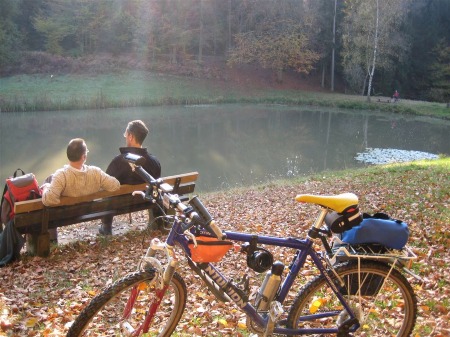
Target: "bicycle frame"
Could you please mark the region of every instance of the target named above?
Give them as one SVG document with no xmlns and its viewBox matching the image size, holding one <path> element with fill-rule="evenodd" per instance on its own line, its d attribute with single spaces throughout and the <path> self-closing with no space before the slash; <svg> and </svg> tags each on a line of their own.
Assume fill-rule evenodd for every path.
<svg viewBox="0 0 450 337">
<path fill-rule="evenodd" d="M 248 242 L 256 240 L 258 244 L 296 249 L 297 251 L 290 266 L 290 270 L 284 279 L 276 296 L 274 299 L 282 304 L 287 297 L 288 293 L 301 269 L 304 267 L 307 257 L 310 256 L 314 264 L 326 279 L 330 287 L 350 315 L 351 319 L 355 318 L 353 311 L 335 285 L 332 281 L 328 273 L 320 255 L 313 248 L 313 241 L 309 238 L 303 240 L 295 238 L 282 238 L 263 235 L 257 236 L 239 232 L 223 231 L 229 241 Z M 214 287 L 216 297 L 218 292 L 226 295 L 218 297 L 222 300 L 231 300 L 247 314 L 251 320 L 255 322 L 262 327 L 266 327 L 269 320 L 268 315 L 262 315 L 248 300 L 247 295 L 235 285 L 212 264 L 208 263 L 196 264 L 191 258 L 188 246 L 188 240 L 185 235 L 181 234 L 182 229 L 178 220 L 175 220 L 174 224 L 166 240 L 166 245 L 173 247 L 177 245 L 183 250 L 191 268 L 195 272 L 201 277 L 208 287 Z M 273 333 L 288 335 L 338 333 L 338 327 L 331 329 L 319 328 L 309 329 L 305 328 L 293 329 L 275 326 Z M 301 317 L 300 320 L 304 321 L 338 315 L 338 311 L 326 312 L 328 313 L 313 314 Z M 359 324 L 355 324 L 349 331 L 352 332 L 359 328 Z"/>
<path fill-rule="evenodd" d="M 175 316 L 171 316 L 160 333 L 171 333 L 180 319 L 186 303 L 186 286 L 181 277 L 176 271 L 183 254 L 191 269 L 200 277 L 217 299 L 223 302 L 234 302 L 247 316 L 250 329 L 267 336 L 273 334 L 293 335 L 322 334 L 335 334 L 339 336 L 346 336 L 360 328 L 365 319 L 360 309 L 363 295 L 360 268 L 360 260 L 366 258 L 378 261 L 367 265 L 367 272 L 386 276 L 386 268 L 390 266 L 386 279 L 396 267 L 404 267 L 414 257 L 409 253 L 383 255 L 356 251 L 340 245 L 330 247 L 328 240 L 332 233 L 324 226 L 326 216 L 330 211 L 348 207 L 359 200 L 354 194 L 324 198 L 310 195 L 298 195 L 296 201 L 313 203 L 322 207 L 320 213 L 304 239 L 293 237 L 280 237 L 231 231 L 222 231 L 199 199 L 193 196 L 185 205 L 176 194 L 171 194 L 172 187 L 160 179 L 155 180 L 139 166 L 142 157 L 128 154 L 127 159 L 135 170 L 149 185 L 145 191 L 134 191 L 133 195 L 138 194 L 156 206 L 175 211 L 175 215 L 163 216 L 173 223 L 164 243 L 157 238 L 152 239 L 146 253 L 141 259 L 136 273 L 129 280 L 125 278 L 106 290 L 108 296 L 116 296 L 111 291 L 125 291 L 129 281 L 139 281 L 132 288 L 120 322 L 119 329 L 128 331 L 126 335 L 133 336 L 148 332 L 161 302 L 169 288 L 172 293 L 173 285 L 175 301 L 183 301 L 177 310 L 172 310 Z M 200 262 L 205 256 L 191 254 L 191 245 L 199 235 L 235 242 L 242 242 L 241 252 L 246 254 L 248 267 L 257 272 L 264 272 L 272 265 L 271 274 L 267 273 L 255 300 L 251 299 L 248 280 L 245 274 L 240 283 L 236 283 L 212 263 Z M 407 307 L 404 316 L 414 323 L 417 311 L 413 290 L 406 279 L 398 271 L 393 281 L 401 291 L 400 295 Z M 305 267 L 308 256 L 318 271 L 316 277 L 302 288 L 300 288 L 293 304 L 289 303 L 292 297 L 290 292 L 301 269 Z M 269 246 L 293 249 L 292 257 L 288 269 L 279 261 L 273 263 L 270 252 L 264 248 Z M 140 291 L 146 289 L 141 305 L 150 302 L 144 320 L 141 324 L 142 317 L 127 320 L 132 313 Z M 75 330 L 85 327 L 92 315 L 90 311 L 105 303 L 101 296 L 86 311 Z M 330 304 L 320 310 L 314 310 L 317 299 L 323 292 L 333 297 Z M 347 275 L 356 275 L 359 288 L 355 291 Z M 160 261 L 155 255 L 157 251 L 165 252 L 167 260 Z M 315 245 L 320 239 L 325 251 L 316 252 Z M 413 326 L 403 324 L 401 328 L 410 333 Z M 296 323 L 312 321 L 313 325 L 304 327 Z M 358 262 L 358 268 L 346 261 L 354 259 Z M 283 303 L 289 312 L 289 316 L 283 315 Z M 212 256 L 208 261 L 218 261 L 218 256 Z M 354 303 L 355 296 L 359 296 L 359 303 Z M 335 270 L 335 263 L 343 260 L 345 264 L 337 264 Z M 334 317 L 329 321 L 320 319 Z M 308 305 L 313 305 L 308 313 Z M 295 316 L 297 322 L 292 321 Z"/>
</svg>

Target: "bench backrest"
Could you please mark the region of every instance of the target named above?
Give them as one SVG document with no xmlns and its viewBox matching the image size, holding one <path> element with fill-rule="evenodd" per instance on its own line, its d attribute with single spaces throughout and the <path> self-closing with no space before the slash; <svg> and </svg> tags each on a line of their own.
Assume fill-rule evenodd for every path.
<svg viewBox="0 0 450 337">
<path fill-rule="evenodd" d="M 110 192 L 106 191 L 101 191 L 88 195 L 80 197 L 61 197 L 61 201 L 59 205 L 52 207 L 57 207 L 77 204 L 126 194 L 130 194 L 134 191 L 144 191 L 146 188 L 146 183 L 136 185 L 121 185 L 117 191 Z M 173 193 L 181 195 L 192 193 L 195 187 L 195 183 L 198 177 L 198 172 L 192 172 L 183 174 L 165 177 L 161 178 L 165 182 L 175 187 Z M 15 203 L 14 208 L 15 214 L 25 213 L 42 209 L 46 206 L 42 205 L 42 200 L 40 199 L 29 200 Z"/>
<path fill-rule="evenodd" d="M 14 220 L 15 226 L 21 232 L 26 232 L 36 230 L 63 226 L 80 222 L 98 219 L 108 214 L 115 215 L 124 214 L 141 210 L 147 209 L 152 205 L 140 196 L 131 196 L 132 191 L 144 191 L 146 188 L 146 184 L 138 185 L 122 185 L 119 190 L 112 192 L 102 191 L 89 195 L 81 197 L 62 197 L 59 205 L 51 207 L 45 207 L 40 199 L 19 202 L 15 204 L 15 216 Z M 193 192 L 195 188 L 195 183 L 198 177 L 198 171 L 184 174 L 161 178 L 167 183 L 175 187 L 172 193 L 180 195 L 185 195 Z"/>
</svg>

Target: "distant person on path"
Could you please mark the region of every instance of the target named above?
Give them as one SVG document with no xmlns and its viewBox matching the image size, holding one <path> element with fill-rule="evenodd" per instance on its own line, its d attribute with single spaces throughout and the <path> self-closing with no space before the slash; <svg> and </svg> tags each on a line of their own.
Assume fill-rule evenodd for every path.
<svg viewBox="0 0 450 337">
<path fill-rule="evenodd" d="M 398 91 L 396 90 L 395 90 L 392 99 L 393 97 L 393 101 L 396 102 L 398 101 L 400 96 Z"/>
<path fill-rule="evenodd" d="M 143 167 L 154 179 L 160 178 L 161 174 L 161 166 L 159 160 L 153 155 L 148 152 L 147 148 L 141 146 L 149 132 L 147 127 L 143 121 L 139 120 L 135 120 L 129 122 L 123 135 L 125 138 L 126 147 L 122 147 L 119 149 L 120 153 L 112 160 L 107 169 L 106 173 L 117 178 L 121 184 L 127 184 L 134 185 L 144 183 L 142 179 L 137 173 L 133 172 L 129 163 L 124 159 L 124 155 L 128 153 L 132 153 L 143 157 L 145 160 Z M 112 228 L 113 216 L 105 216 L 102 220 L 102 224 L 98 232 L 103 235 L 112 235 Z"/>
<path fill-rule="evenodd" d="M 54 206 L 60 204 L 60 196 L 77 197 L 91 194 L 101 190 L 114 191 L 120 189 L 120 184 L 118 180 L 104 172 L 99 167 L 86 165 L 85 164 L 87 158 L 88 150 L 85 142 L 82 138 L 71 139 L 67 147 L 67 156 L 70 163 L 62 168 L 57 170 L 53 175 L 46 179 L 46 181 L 42 186 L 42 201 L 45 206 Z M 50 239 L 57 242 L 57 234 L 56 229 L 50 231 Z"/>
</svg>

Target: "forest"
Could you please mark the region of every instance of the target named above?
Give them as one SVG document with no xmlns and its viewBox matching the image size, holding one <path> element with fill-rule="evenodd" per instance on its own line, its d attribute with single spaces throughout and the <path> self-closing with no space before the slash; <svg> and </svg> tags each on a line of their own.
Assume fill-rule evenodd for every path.
<svg viewBox="0 0 450 337">
<path fill-rule="evenodd" d="M 321 79 L 321 86 L 333 92 L 339 82 L 346 92 L 366 95 L 368 100 L 375 95 L 389 96 L 397 89 L 403 98 L 442 102 L 450 102 L 450 0 L 187 0 L 1 0 L 0 5 L 0 76 L 10 76 L 30 72 L 30 68 L 22 65 L 44 58 L 53 63 L 56 71 L 61 58 L 75 60 L 103 55 L 113 58 L 127 57 L 145 64 L 145 69 L 151 71 L 162 64 L 173 65 L 188 64 L 203 67 L 211 59 L 225 63 L 229 66 L 244 64 L 254 64 L 262 68 L 273 70 L 277 81 L 283 81 L 283 72 L 294 71 L 306 76 L 313 74 Z"/>
</svg>

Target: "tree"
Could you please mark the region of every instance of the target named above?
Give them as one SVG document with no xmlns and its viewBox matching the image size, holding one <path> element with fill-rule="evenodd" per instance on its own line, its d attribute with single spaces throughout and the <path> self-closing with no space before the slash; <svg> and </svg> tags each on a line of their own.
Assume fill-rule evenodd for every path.
<svg viewBox="0 0 450 337">
<path fill-rule="evenodd" d="M 334 78 L 335 58 L 338 42 L 336 30 L 339 18 L 338 17 L 340 10 L 337 0 L 313 0 L 303 5 L 303 11 L 302 20 L 308 25 L 305 25 L 308 30 L 307 34 L 311 43 L 312 48 L 321 55 L 318 63 L 318 67 L 321 67 L 321 86 L 325 89 L 327 76 L 329 76 L 330 89 L 334 92 Z"/>
<path fill-rule="evenodd" d="M 299 72 L 308 74 L 313 68 L 313 65 L 319 58 L 318 54 L 309 48 L 309 42 L 306 36 L 301 31 L 300 26 L 290 21 L 283 21 L 281 22 L 275 22 L 264 30 L 258 33 L 252 32 L 237 34 L 235 37 L 236 46 L 232 51 L 228 60 L 228 65 L 257 62 L 264 68 L 273 69 L 277 75 L 277 81 L 281 82 L 283 71 L 289 68 Z"/>
<path fill-rule="evenodd" d="M 335 59 L 336 39 L 336 26 L 337 6 L 337 0 L 334 0 L 334 5 L 333 24 L 333 33 L 332 48 L 331 67 L 331 81 L 330 90 L 334 92 L 334 87 L 335 63 Z"/>
<path fill-rule="evenodd" d="M 41 34 L 37 32 L 34 26 L 34 17 L 46 9 L 46 0 L 21 0 L 16 2 L 20 3 L 17 17 L 16 22 L 18 28 L 23 36 L 23 44 L 24 50 L 42 50 L 42 46 L 44 42 L 44 38 Z"/>
<path fill-rule="evenodd" d="M 395 61 L 404 53 L 408 50 L 408 42 L 407 38 L 400 29 L 403 22 L 404 16 L 407 11 L 407 4 L 409 0 L 372 1 L 358 0 L 345 0 L 345 30 L 343 36 L 343 63 L 344 71 L 347 82 L 353 90 L 361 90 L 362 94 L 367 93 L 367 99 L 370 101 L 373 80 L 376 69 L 382 69 L 387 70 L 392 69 Z"/>
<path fill-rule="evenodd" d="M 19 31 L 15 22 L 16 17 L 18 13 L 17 2 L 13 0 L 2 0 L 0 3 L 0 66 L 2 67 L 13 62 L 17 59 L 20 49 L 22 41 L 22 36 Z"/>
<path fill-rule="evenodd" d="M 428 98 L 434 101 L 443 102 L 450 102 L 450 45 L 443 38 L 438 44 L 433 51 L 435 58 L 435 62 L 431 64 L 430 69 L 431 87 L 428 92 Z"/>
<path fill-rule="evenodd" d="M 45 50 L 50 53 L 59 55 L 63 53 L 63 49 L 61 45 L 61 41 L 73 32 L 73 27 L 61 24 L 55 20 L 51 19 L 47 19 L 43 17 L 37 17 L 35 20 L 35 27 L 38 32 L 44 35 L 46 39 L 45 46 Z"/>
<path fill-rule="evenodd" d="M 408 57 L 402 63 L 398 69 L 400 76 L 400 82 L 410 98 L 426 100 L 433 99 L 430 95 L 435 79 L 431 78 L 437 75 L 430 65 L 435 64 L 437 55 L 435 51 L 443 48 L 445 44 L 450 46 L 450 7 L 450 1 L 446 0 L 416 0 L 411 3 L 411 11 L 409 16 L 408 14 L 407 28 L 411 35 L 411 47 Z M 436 46 L 441 45 L 441 47 Z"/>
</svg>

